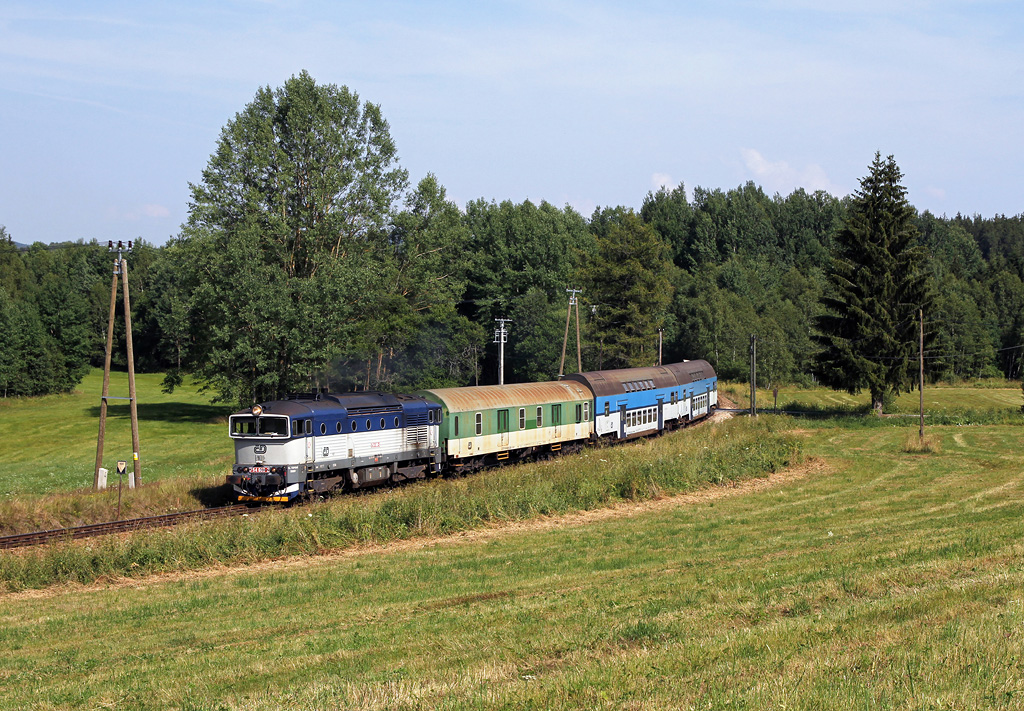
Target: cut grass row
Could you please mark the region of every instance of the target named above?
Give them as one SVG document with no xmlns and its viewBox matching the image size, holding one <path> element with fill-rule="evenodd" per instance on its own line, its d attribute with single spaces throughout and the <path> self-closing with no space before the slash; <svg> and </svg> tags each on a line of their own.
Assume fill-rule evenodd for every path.
<svg viewBox="0 0 1024 711">
<path fill-rule="evenodd" d="M 942 454 L 905 455 L 902 430 L 822 429 L 805 433 L 804 451 L 827 466 L 779 488 L 584 525 L 492 535 L 469 541 L 449 539 L 409 551 L 335 559 L 320 565 L 181 578 L 171 582 L 0 600 L 0 700 L 6 707 L 73 708 L 117 707 L 198 709 L 421 708 L 923 709 L 1024 707 L 1024 489 L 1019 427 L 937 428 Z M 716 436 L 773 435 L 748 423 L 735 422 Z"/>
</svg>

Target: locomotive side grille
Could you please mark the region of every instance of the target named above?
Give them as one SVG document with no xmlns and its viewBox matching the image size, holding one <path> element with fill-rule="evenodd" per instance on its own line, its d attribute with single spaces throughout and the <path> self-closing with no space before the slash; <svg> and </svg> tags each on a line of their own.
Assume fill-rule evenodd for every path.
<svg viewBox="0 0 1024 711">
<path fill-rule="evenodd" d="M 428 427 L 425 425 L 413 427 L 411 426 L 406 428 L 406 446 L 411 447 L 426 446 L 428 443 Z"/>
<path fill-rule="evenodd" d="M 428 417 L 426 412 L 422 412 L 420 413 L 408 413 L 406 417 L 407 426 L 411 427 L 424 425 L 428 424 Z"/>
</svg>

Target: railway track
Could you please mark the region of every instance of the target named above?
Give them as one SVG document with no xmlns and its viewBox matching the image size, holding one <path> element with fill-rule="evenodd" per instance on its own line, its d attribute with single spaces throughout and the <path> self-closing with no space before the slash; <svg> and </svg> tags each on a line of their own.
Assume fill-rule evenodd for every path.
<svg viewBox="0 0 1024 711">
<path fill-rule="evenodd" d="M 0 537 L 0 549 L 8 549 L 28 547 L 61 541 L 75 540 L 146 529 L 168 527 L 191 521 L 207 520 L 239 515 L 257 510 L 243 504 L 218 507 L 117 521 L 106 522 L 74 527 L 54 529 Z"/>
</svg>

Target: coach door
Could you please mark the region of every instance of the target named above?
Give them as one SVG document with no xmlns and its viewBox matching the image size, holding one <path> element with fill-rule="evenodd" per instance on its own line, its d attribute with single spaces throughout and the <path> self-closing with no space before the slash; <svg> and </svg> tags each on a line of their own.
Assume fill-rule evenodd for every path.
<svg viewBox="0 0 1024 711">
<path fill-rule="evenodd" d="M 551 406 L 551 413 L 552 425 L 554 429 L 553 435 L 556 440 L 561 439 L 562 412 L 562 408 L 561 404 L 555 404 Z"/>
<path fill-rule="evenodd" d="M 507 409 L 497 411 L 497 421 L 499 436 L 499 446 L 503 449 L 507 449 L 509 445 L 509 410 Z"/>
</svg>

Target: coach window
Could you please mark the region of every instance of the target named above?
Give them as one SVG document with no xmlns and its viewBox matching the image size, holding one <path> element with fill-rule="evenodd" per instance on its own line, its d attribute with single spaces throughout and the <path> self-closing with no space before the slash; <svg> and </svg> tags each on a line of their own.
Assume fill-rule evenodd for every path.
<svg viewBox="0 0 1024 711">
<path fill-rule="evenodd" d="M 519 408 L 519 429 L 522 430 L 526 428 L 526 412 L 525 408 Z"/>
<path fill-rule="evenodd" d="M 454 436 L 457 437 L 459 436 L 459 416 L 455 416 L 454 419 L 453 429 L 454 431 Z"/>
<path fill-rule="evenodd" d="M 604 407 L 604 415 L 609 417 L 610 413 L 610 402 L 606 401 Z"/>
<path fill-rule="evenodd" d="M 536 425 L 538 428 L 543 427 L 543 408 L 539 406 L 536 410 Z"/>
<path fill-rule="evenodd" d="M 326 435 L 327 427 L 325 423 L 321 423 L 320 427 L 320 431 L 321 435 Z"/>
<path fill-rule="evenodd" d="M 579 424 L 582 420 L 582 404 L 577 404 L 575 410 L 576 408 L 576 423 Z"/>
<path fill-rule="evenodd" d="M 583 418 L 585 422 L 590 420 L 590 409 L 589 405 L 590 405 L 589 401 L 583 404 Z"/>
<path fill-rule="evenodd" d="M 475 413 L 475 431 L 477 436 L 482 435 L 482 413 Z"/>
</svg>

